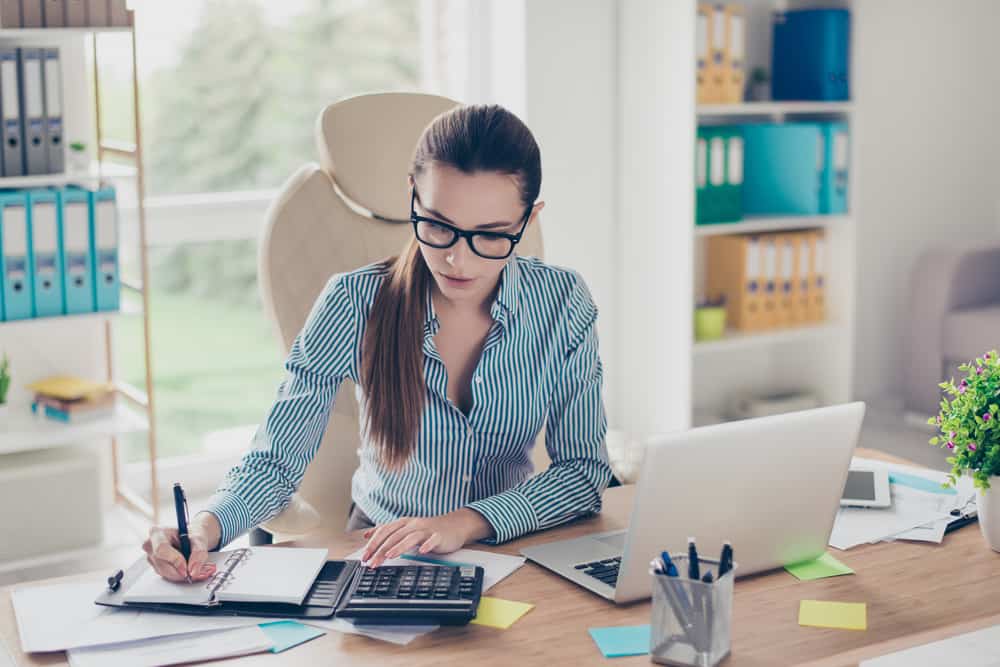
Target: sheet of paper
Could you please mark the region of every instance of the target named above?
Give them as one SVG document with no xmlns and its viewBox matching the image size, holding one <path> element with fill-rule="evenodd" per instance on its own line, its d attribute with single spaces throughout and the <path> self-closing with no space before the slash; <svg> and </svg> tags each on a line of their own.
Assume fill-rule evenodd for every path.
<svg viewBox="0 0 1000 667">
<path fill-rule="evenodd" d="M 975 496 L 969 480 L 961 479 L 955 494 L 942 493 L 934 487 L 947 478 L 945 473 L 886 463 L 867 459 L 855 458 L 851 464 L 878 469 L 883 469 L 904 482 L 891 484 L 892 504 L 891 508 L 839 508 L 829 544 L 837 549 L 848 549 L 861 544 L 875 542 L 890 538 L 897 539 L 922 526 L 929 526 L 951 518 L 950 510 L 963 507 Z M 915 533 L 925 538 L 934 536 L 935 534 L 923 532 Z"/>
<path fill-rule="evenodd" d="M 218 596 L 220 601 L 265 602 L 278 602 L 290 604 L 301 604 L 327 560 L 328 550 L 324 548 L 296 548 L 259 546 L 250 548 L 250 555 L 235 569 L 232 581 L 222 588 Z"/>
<path fill-rule="evenodd" d="M 609 658 L 642 655 L 649 653 L 650 641 L 650 625 L 641 625 L 639 626 L 623 626 L 592 628 L 587 630 L 605 658 Z"/>
<path fill-rule="evenodd" d="M 807 581 L 836 576 L 854 574 L 854 570 L 839 561 L 829 553 L 825 553 L 813 561 L 784 567 L 788 572 L 800 580 Z"/>
<path fill-rule="evenodd" d="M 965 667 L 1000 667 L 1000 625 L 991 627 L 889 654 L 861 662 L 861 667 L 911 667 L 917 665 L 961 665 Z"/>
<path fill-rule="evenodd" d="M 926 525 L 917 527 L 905 532 L 901 533 L 890 539 L 895 539 L 911 541 L 920 541 L 940 544 L 943 540 L 947 528 L 952 518 L 941 519 Z"/>
<path fill-rule="evenodd" d="M 98 646 L 69 649 L 67 656 L 71 667 L 152 667 L 246 655 L 270 650 L 272 641 L 258 625 L 243 628 L 186 634 Z"/>
<path fill-rule="evenodd" d="M 535 606 L 531 604 L 512 601 L 486 596 L 481 596 L 476 616 L 470 623 L 503 629 L 507 629 Z"/>
<path fill-rule="evenodd" d="M 2 639 L 0 639 L 0 667 L 16 667 L 13 657 L 8 647 L 7 647 Z"/>
<path fill-rule="evenodd" d="M 860 630 L 867 630 L 867 616 L 865 603 L 852 603 L 809 600 L 801 600 L 800 605 L 798 625 L 815 627 Z"/>
<path fill-rule="evenodd" d="M 103 580 L 94 580 L 15 589 L 11 594 L 22 647 L 25 652 L 57 651 L 75 647 L 96 645 L 202 631 L 241 627 L 277 620 L 272 618 L 236 617 L 206 617 L 104 607 L 94 604 L 94 600 L 106 584 Z"/>
<path fill-rule="evenodd" d="M 265 633 L 271 642 L 270 650 L 274 653 L 279 653 L 326 634 L 322 630 L 307 626 L 297 621 L 286 620 L 260 624 L 259 626 Z"/>
<path fill-rule="evenodd" d="M 401 625 L 397 626 L 383 625 L 356 625 L 344 619 L 332 618 L 328 619 L 310 619 L 301 621 L 306 625 L 349 634 L 359 635 L 399 645 L 407 645 L 418 637 L 438 629 L 440 625 Z"/>
<path fill-rule="evenodd" d="M 525 561 L 524 557 L 496 553 L 470 549 L 460 549 L 452 553 L 420 555 L 409 553 L 400 558 L 388 560 L 385 564 L 394 565 L 411 565 L 415 562 L 426 562 L 432 564 L 457 565 L 477 565 L 484 568 L 484 577 L 483 592 L 488 590 L 522 566 Z M 360 559 L 363 552 L 363 547 L 344 558 L 350 559 Z"/>
</svg>

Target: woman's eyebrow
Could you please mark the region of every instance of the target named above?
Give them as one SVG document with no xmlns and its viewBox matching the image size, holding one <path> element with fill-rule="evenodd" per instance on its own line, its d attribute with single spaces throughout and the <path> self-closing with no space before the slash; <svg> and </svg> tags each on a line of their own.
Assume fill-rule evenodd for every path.
<svg viewBox="0 0 1000 667">
<path fill-rule="evenodd" d="M 497 221 L 476 226 L 475 229 L 493 229 L 503 227 L 513 226 L 515 223 L 507 221 Z M 439 211 L 429 207 L 423 206 L 424 209 L 429 213 L 445 222 L 455 224 L 453 221 Z"/>
</svg>

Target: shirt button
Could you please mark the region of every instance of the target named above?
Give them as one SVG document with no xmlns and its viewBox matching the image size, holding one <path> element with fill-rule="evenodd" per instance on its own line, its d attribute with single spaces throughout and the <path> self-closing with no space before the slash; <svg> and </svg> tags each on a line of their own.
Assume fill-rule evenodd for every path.
<svg viewBox="0 0 1000 667">
<path fill-rule="evenodd" d="M 481 376 L 476 376 L 475 381 L 478 384 L 482 384 L 483 380 Z"/>
<path fill-rule="evenodd" d="M 464 476 L 463 474 L 462 480 L 467 483 L 471 480 L 471 479 L 470 475 L 466 474 Z"/>
</svg>

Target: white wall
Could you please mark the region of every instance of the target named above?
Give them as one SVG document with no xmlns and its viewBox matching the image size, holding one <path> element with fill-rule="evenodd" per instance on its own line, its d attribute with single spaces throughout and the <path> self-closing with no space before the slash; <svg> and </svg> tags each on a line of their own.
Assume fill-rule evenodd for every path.
<svg viewBox="0 0 1000 667">
<path fill-rule="evenodd" d="M 491 20 L 492 30 L 489 40 L 492 99 L 522 116 L 534 134 L 542 152 L 543 178 L 541 197 L 547 204 L 541 218 L 547 262 L 576 269 L 586 281 L 599 308 L 599 336 L 605 371 L 605 396 L 611 426 L 616 428 L 622 419 L 618 275 L 616 253 L 619 225 L 616 207 L 618 157 L 615 133 L 617 125 L 617 65 L 616 2 L 612 0 L 585 0 L 569 3 L 559 0 L 493 0 Z"/>
<path fill-rule="evenodd" d="M 1000 78 L 996 53 L 996 26 L 1000 24 L 1000 4 L 992 0 L 968 0 L 958 3 L 929 0 L 883 0 L 855 3 L 855 92 L 859 101 L 855 137 L 859 144 L 859 168 L 855 182 L 859 186 L 857 332 L 855 395 L 864 399 L 898 392 L 905 326 L 909 278 L 916 258 L 926 247 L 950 241 L 996 238 L 1000 232 Z"/>
</svg>

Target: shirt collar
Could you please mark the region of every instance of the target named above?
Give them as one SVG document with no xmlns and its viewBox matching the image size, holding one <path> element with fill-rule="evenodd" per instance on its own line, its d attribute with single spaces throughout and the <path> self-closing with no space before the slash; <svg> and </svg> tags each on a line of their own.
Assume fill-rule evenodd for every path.
<svg viewBox="0 0 1000 667">
<path fill-rule="evenodd" d="M 520 273 L 518 265 L 518 258 L 515 254 L 506 264 L 499 277 L 499 286 L 496 298 L 491 307 L 491 317 L 505 326 L 516 314 L 519 301 L 520 279 Z M 425 336 L 435 336 L 440 326 L 433 303 L 433 283 L 429 282 L 427 287 L 425 313 Z"/>
</svg>

